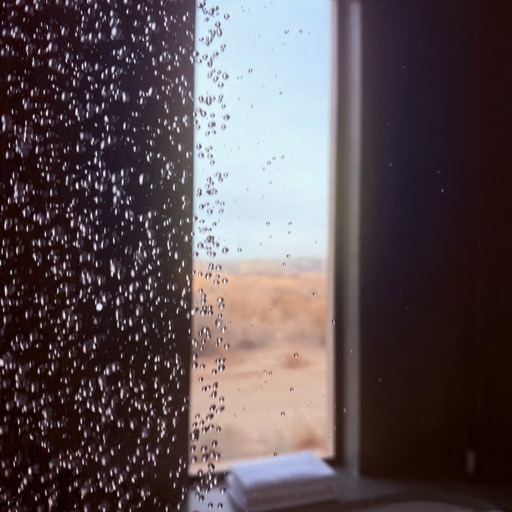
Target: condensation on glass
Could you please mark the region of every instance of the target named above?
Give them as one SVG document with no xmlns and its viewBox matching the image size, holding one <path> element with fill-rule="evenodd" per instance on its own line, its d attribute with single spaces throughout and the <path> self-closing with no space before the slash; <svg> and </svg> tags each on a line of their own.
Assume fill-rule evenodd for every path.
<svg viewBox="0 0 512 512">
<path fill-rule="evenodd" d="M 84 0 L 69 1 L 5 0 L 0 18 L 1 175 L 0 187 L 0 509 L 12 511 L 37 510 L 178 510 L 187 491 L 187 465 L 192 207 L 194 3 L 187 0 L 96 2 Z"/>
<path fill-rule="evenodd" d="M 329 239 L 331 80 L 331 5 L 328 1 L 308 0 L 241 3 L 233 0 L 221 3 L 222 9 L 208 9 L 201 3 L 197 15 L 195 118 L 194 208 L 190 471 L 203 476 L 225 468 L 234 460 L 268 456 L 306 449 L 325 457 L 333 454 L 332 394 L 330 376 L 332 361 L 330 302 L 328 282 Z"/>
<path fill-rule="evenodd" d="M 264 2 L 252 4 L 175 1 L 117 2 L 6 0 L 0 20 L 1 105 L 0 246 L 0 507 L 9 510 L 100 510 L 181 509 L 187 490 L 187 466 L 198 461 L 200 499 L 216 481 L 215 469 L 224 460 L 308 448 L 329 454 L 331 434 L 327 386 L 320 389 L 330 362 L 324 326 L 326 316 L 328 84 L 328 9 L 323 1 Z M 194 65 L 199 82 L 194 94 Z"/>
</svg>

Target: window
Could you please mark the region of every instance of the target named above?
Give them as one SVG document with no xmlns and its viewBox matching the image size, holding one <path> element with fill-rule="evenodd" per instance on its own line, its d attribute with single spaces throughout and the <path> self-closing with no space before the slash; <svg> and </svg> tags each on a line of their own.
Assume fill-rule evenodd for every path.
<svg viewBox="0 0 512 512">
<path fill-rule="evenodd" d="M 329 336 L 332 317 L 327 283 L 329 196 L 330 3 L 325 0 L 294 1 L 292 10 L 284 2 L 222 3 L 222 9 L 200 2 L 198 19 L 197 102 L 193 106 L 191 62 L 195 5 L 184 2 L 129 4 L 122 7 L 60 3 L 50 9 L 41 4 L 12 6 L 0 21 L 4 43 L 0 55 L 4 72 L 0 85 L 7 112 L 2 113 L 2 213 L 0 258 L 2 290 L 0 440 L 5 450 L 0 470 L 5 483 L 0 500 L 20 509 L 54 506 L 67 510 L 81 506 L 174 509 L 185 490 L 188 433 L 201 463 L 204 444 L 207 462 L 217 463 L 216 451 L 233 458 L 267 454 L 303 447 L 315 448 L 324 455 L 332 453 L 329 371 Z M 269 409 L 245 421 L 245 427 L 264 422 L 280 435 L 269 444 L 259 445 L 242 430 L 240 447 L 258 450 L 228 454 L 230 430 L 223 423 L 229 411 L 243 416 L 250 390 L 245 386 L 243 403 L 224 387 L 224 375 L 240 381 L 256 371 L 256 397 L 262 387 Z M 234 307 L 251 306 L 228 295 L 245 287 L 255 291 L 254 274 L 264 295 L 255 298 L 265 321 L 242 322 L 247 329 L 242 338 Z M 198 425 L 190 430 L 185 418 L 188 411 L 189 358 L 197 369 L 192 371 L 192 408 L 200 414 Z M 291 433 L 308 422 L 325 426 L 327 444 L 314 443 L 323 435 L 306 430 L 294 445 Z M 195 201 L 194 249 L 195 267 L 194 298 L 190 296 L 192 195 Z M 306 373 L 324 379 L 325 389 L 303 391 Z M 189 328 L 191 318 L 197 356 L 190 357 Z M 195 151 L 191 140 L 193 111 L 198 127 Z M 297 327 L 312 312 L 321 322 Z M 197 163 L 194 190 L 191 181 L 193 150 Z M 270 56 L 276 56 L 278 68 L 270 71 Z M 259 362 L 256 370 L 243 366 L 250 360 Z M 273 305 L 276 290 L 284 308 Z M 255 44 L 260 42 L 266 53 L 257 55 Z M 243 231 L 229 220 L 241 218 Z M 195 301 L 195 314 L 189 318 L 189 306 Z M 201 79 L 208 89 L 200 98 Z M 266 361 L 258 351 L 269 349 Z M 286 310 L 295 298 L 300 305 Z M 244 16 L 251 28 L 242 30 Z"/>
<path fill-rule="evenodd" d="M 329 283 L 330 241 L 331 19 L 331 2 L 324 0 L 303 0 L 291 2 L 281 0 L 241 4 L 235 1 L 223 2 L 218 9 L 199 3 L 196 31 L 196 60 L 194 253 L 191 396 L 191 471 L 206 470 L 210 463 L 221 469 L 233 460 L 310 449 L 323 456 L 333 455 L 332 331 L 331 292 Z"/>
</svg>

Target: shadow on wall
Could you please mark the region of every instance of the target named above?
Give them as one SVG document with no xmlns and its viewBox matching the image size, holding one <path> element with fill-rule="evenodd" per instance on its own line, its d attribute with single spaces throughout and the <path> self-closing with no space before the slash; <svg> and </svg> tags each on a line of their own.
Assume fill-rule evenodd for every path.
<svg viewBox="0 0 512 512">
<path fill-rule="evenodd" d="M 508 201 L 512 190 L 512 156 L 508 148 L 512 145 L 512 103 L 509 99 L 512 82 L 512 36 L 507 28 L 512 21 L 512 3 L 501 1 L 418 1 L 392 0 L 385 2 L 363 1 L 363 87 L 360 267 L 360 375 L 360 414 L 344 417 L 345 429 L 356 428 L 360 435 L 352 465 L 365 474 L 385 476 L 420 476 L 465 475 L 467 450 L 476 451 L 478 476 L 484 479 L 510 478 L 512 470 L 512 345 L 507 341 L 512 334 L 512 315 L 508 314 L 512 300 L 512 202 Z M 338 297 L 343 301 L 342 275 L 337 278 Z M 345 354 L 352 340 L 344 339 Z"/>
</svg>

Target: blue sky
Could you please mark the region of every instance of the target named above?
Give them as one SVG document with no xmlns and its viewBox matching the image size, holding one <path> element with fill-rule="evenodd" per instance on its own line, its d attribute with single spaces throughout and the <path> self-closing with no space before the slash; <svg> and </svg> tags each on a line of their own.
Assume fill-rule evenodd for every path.
<svg viewBox="0 0 512 512">
<path fill-rule="evenodd" d="M 196 98 L 211 96 L 212 104 L 197 103 L 206 113 L 195 133 L 196 145 L 202 146 L 195 153 L 195 188 L 202 188 L 207 179 L 219 171 L 229 175 L 217 188 L 218 194 L 207 199 L 212 205 L 214 200 L 225 202 L 222 214 L 207 214 L 207 208 L 200 208 L 206 201 L 204 193 L 195 203 L 196 214 L 208 225 L 215 222 L 212 232 L 221 246 L 230 249 L 225 255 L 218 251 L 219 257 L 254 259 L 285 259 L 287 255 L 294 257 L 326 257 L 328 236 L 327 227 L 329 189 L 330 127 L 331 4 L 329 0 L 260 0 L 248 3 L 232 0 L 223 0 L 218 3 L 220 10 L 218 16 L 206 16 L 199 11 L 197 18 L 197 50 L 206 60 L 196 65 Z M 207 46 L 198 40 L 216 29 L 220 21 L 222 33 Z M 207 158 L 198 157 L 209 147 L 215 163 L 210 165 Z M 212 121 L 216 123 L 216 135 L 206 125 Z M 220 53 L 209 67 L 207 60 L 216 52 Z M 219 77 L 216 83 L 209 73 Z"/>
</svg>

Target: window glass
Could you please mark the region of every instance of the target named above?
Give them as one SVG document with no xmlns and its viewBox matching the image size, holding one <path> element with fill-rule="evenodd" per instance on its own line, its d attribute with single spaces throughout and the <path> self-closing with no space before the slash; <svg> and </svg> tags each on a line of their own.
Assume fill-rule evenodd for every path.
<svg viewBox="0 0 512 512">
<path fill-rule="evenodd" d="M 189 386 L 189 325 L 192 212 L 193 100 L 194 2 L 149 0 L 142 2 L 31 2 L 4 0 L 0 20 L 0 95 L 2 108 L 0 114 L 0 510 L 178 510 L 188 487 L 187 451 Z"/>
<path fill-rule="evenodd" d="M 199 4 L 196 29 L 195 158 L 193 317 L 192 328 L 193 360 L 191 406 L 191 471 L 213 464 L 218 469 L 234 460 L 309 449 L 324 457 L 332 454 L 331 392 L 329 376 L 332 357 L 329 335 L 329 304 L 328 283 L 331 84 L 331 3 L 325 0 L 281 0 L 244 3 L 234 1 L 224 1 L 218 9 Z"/>
</svg>

